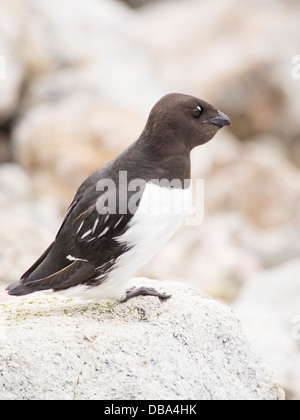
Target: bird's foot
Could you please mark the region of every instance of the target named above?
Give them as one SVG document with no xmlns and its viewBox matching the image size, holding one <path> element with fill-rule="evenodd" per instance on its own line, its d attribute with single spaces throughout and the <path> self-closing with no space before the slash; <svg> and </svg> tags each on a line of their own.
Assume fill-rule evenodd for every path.
<svg viewBox="0 0 300 420">
<path fill-rule="evenodd" d="M 126 289 L 126 294 L 125 298 L 120 301 L 123 302 L 121 303 L 126 302 L 132 298 L 139 296 L 153 296 L 157 297 L 161 300 L 165 300 L 169 299 L 172 295 L 168 295 L 164 293 L 159 293 L 156 289 L 152 288 L 141 287 L 139 288 L 133 287 L 127 290 Z"/>
</svg>

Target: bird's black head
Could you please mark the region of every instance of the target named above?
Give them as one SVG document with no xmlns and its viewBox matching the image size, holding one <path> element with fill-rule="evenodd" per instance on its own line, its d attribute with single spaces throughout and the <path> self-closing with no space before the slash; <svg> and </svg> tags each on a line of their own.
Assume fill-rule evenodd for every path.
<svg viewBox="0 0 300 420">
<path fill-rule="evenodd" d="M 145 131 L 151 134 L 151 137 L 166 145 L 170 146 L 170 142 L 176 142 L 176 146 L 180 144 L 190 151 L 195 147 L 206 143 L 212 139 L 221 127 L 232 124 L 230 120 L 226 115 L 219 111 L 212 105 L 200 99 L 184 94 L 173 93 L 165 96 L 160 100 L 156 104 L 151 111 L 146 126 Z M 161 143 L 160 147 L 163 147 Z"/>
</svg>

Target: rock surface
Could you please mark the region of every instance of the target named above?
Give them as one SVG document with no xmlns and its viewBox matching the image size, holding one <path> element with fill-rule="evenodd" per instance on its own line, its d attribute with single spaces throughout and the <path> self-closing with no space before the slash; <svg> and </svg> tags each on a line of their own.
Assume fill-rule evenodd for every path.
<svg viewBox="0 0 300 420">
<path fill-rule="evenodd" d="M 150 281 L 146 279 L 133 279 L 132 284 L 153 286 L 172 293 L 172 298 L 164 303 L 150 297 L 138 298 L 122 304 L 105 301 L 87 304 L 64 299 L 59 295 L 35 295 L 1 304 L 0 367 L 0 399 L 196 399 L 260 399 L 271 400 L 284 399 L 284 394 L 268 369 L 256 355 L 244 334 L 234 313 L 227 307 L 211 299 L 198 290 L 179 283 Z"/>
<path fill-rule="evenodd" d="M 1 18 L 0 33 L 0 118 L 0 126 L 13 116 L 19 104 L 21 94 L 22 84 L 24 76 L 24 66 L 18 50 L 20 22 L 19 21 L 19 8 L 17 4 L 9 7 L 9 3 L 15 3 L 2 0 L 0 3 L 0 14 Z"/>
<path fill-rule="evenodd" d="M 300 288 L 300 257 L 263 272 L 251 277 L 241 290 L 240 296 L 233 306 L 247 334 L 263 358 L 271 368 L 276 370 L 276 376 L 284 387 L 289 398 L 299 400 L 300 390 L 300 311 L 299 303 Z"/>
<path fill-rule="evenodd" d="M 61 218 L 59 214 L 57 203 L 47 196 L 37 198 L 33 192 L 33 188 L 30 177 L 19 165 L 11 163 L 0 165 L 0 210 L 3 215 L 3 220 L 0 225 L 0 235 L 1 239 L 0 250 L 0 284 L 6 285 L 17 280 L 36 260 L 52 242 L 61 222 Z"/>
<path fill-rule="evenodd" d="M 50 195 L 59 199 L 62 211 L 66 210 L 76 191 L 84 180 L 94 171 L 114 158 L 138 137 L 143 128 L 145 121 L 136 113 L 102 104 L 100 100 L 92 100 L 88 98 L 75 100 L 74 98 L 63 101 L 59 104 L 45 104 L 32 109 L 14 131 L 13 137 L 15 156 L 20 164 L 31 174 L 35 189 L 40 193 Z M 119 124 L 116 124 L 116 115 Z"/>
</svg>

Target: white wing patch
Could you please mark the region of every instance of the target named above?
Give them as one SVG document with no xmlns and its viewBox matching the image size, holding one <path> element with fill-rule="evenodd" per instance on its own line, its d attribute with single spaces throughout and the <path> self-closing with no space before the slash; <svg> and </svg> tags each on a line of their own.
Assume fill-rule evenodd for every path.
<svg viewBox="0 0 300 420">
<path fill-rule="evenodd" d="M 77 231 L 77 235 L 79 233 L 84 223 L 84 221 L 82 221 Z"/>
<path fill-rule="evenodd" d="M 106 234 L 106 233 L 109 229 L 109 227 L 106 227 L 98 237 L 99 238 Z"/>
<path fill-rule="evenodd" d="M 83 239 L 89 235 L 91 232 L 92 234 L 92 229 L 89 230 L 80 238 Z"/>
<path fill-rule="evenodd" d="M 70 261 L 79 261 L 88 262 L 88 260 L 84 259 L 77 258 L 70 255 L 69 255 L 65 258 L 68 259 Z"/>
<path fill-rule="evenodd" d="M 92 231 L 93 235 L 99 222 L 99 217 L 98 217 L 95 222 L 93 227 Z"/>
<path fill-rule="evenodd" d="M 121 216 L 121 217 L 116 224 L 115 223 L 114 229 L 119 225 L 122 220 L 124 216 Z"/>
</svg>

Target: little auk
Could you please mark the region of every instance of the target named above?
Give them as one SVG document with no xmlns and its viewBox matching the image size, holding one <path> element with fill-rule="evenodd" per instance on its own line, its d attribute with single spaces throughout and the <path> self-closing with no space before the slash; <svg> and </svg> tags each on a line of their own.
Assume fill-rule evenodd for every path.
<svg viewBox="0 0 300 420">
<path fill-rule="evenodd" d="M 7 287 L 8 294 L 19 296 L 46 290 L 69 292 L 69 296 L 79 294 L 91 299 L 113 299 L 124 302 L 135 296 L 144 295 L 156 296 L 162 299 L 167 299 L 171 296 L 146 287 L 126 289 L 127 281 L 154 256 L 170 238 L 181 224 L 185 215 L 178 203 L 185 201 L 190 189 L 190 153 L 192 149 L 211 140 L 221 127 L 231 124 L 230 119 L 207 102 L 188 95 L 172 93 L 159 100 L 150 112 L 146 125 L 139 138 L 118 156 L 88 177 L 79 188 L 72 201 L 54 241 L 18 282 Z"/>
</svg>

